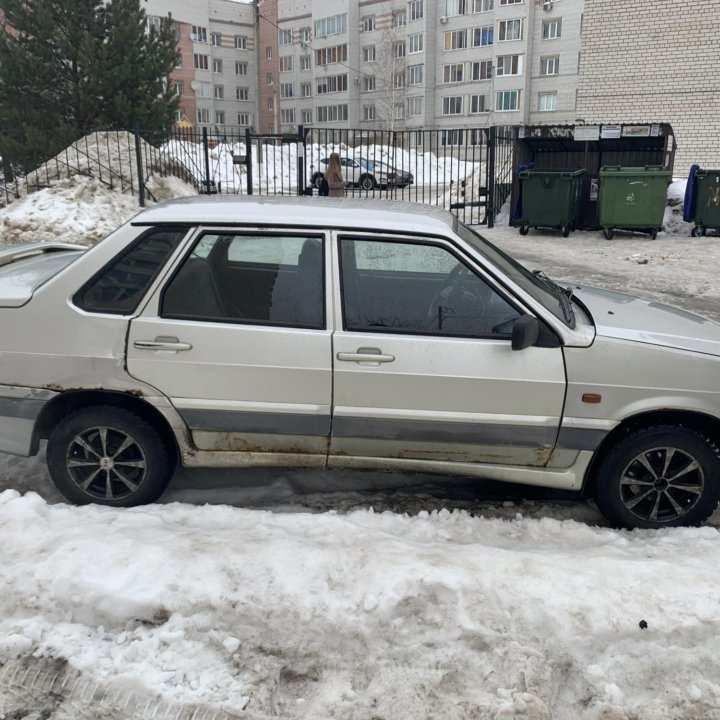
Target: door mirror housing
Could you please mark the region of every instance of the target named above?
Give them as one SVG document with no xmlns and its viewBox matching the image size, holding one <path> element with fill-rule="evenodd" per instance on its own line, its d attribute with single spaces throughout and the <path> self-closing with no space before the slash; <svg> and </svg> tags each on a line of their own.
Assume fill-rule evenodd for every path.
<svg viewBox="0 0 720 720">
<path fill-rule="evenodd" d="M 536 317 L 529 315 L 521 315 L 515 322 L 512 329 L 512 338 L 511 342 L 512 350 L 516 351 L 525 349 L 534 345 L 538 339 L 540 334 L 540 322 Z"/>
</svg>

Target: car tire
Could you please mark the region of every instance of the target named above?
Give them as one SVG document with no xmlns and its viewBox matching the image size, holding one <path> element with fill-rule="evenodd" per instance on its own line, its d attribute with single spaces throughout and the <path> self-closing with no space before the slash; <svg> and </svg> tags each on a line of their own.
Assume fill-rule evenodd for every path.
<svg viewBox="0 0 720 720">
<path fill-rule="evenodd" d="M 362 190 L 370 191 L 375 189 L 376 185 L 375 178 L 371 175 L 364 175 L 360 178 L 359 185 Z"/>
<path fill-rule="evenodd" d="M 60 421 L 50 435 L 47 448 L 47 462 L 50 475 L 55 485 L 67 500 L 79 505 L 92 503 L 120 507 L 127 507 L 151 503 L 158 499 L 170 480 L 173 466 L 166 446 L 153 426 L 141 417 L 127 410 L 110 406 L 97 406 L 78 410 Z"/>
<path fill-rule="evenodd" d="M 324 174 L 318 172 L 313 175 L 311 183 L 315 188 L 319 190 L 323 179 L 324 179 Z"/>
<path fill-rule="evenodd" d="M 601 461 L 597 470 L 594 496 L 599 509 L 612 525 L 621 528 L 656 528 L 698 525 L 707 519 L 716 509 L 720 495 L 720 450 L 710 438 L 693 429 L 682 426 L 665 425 L 648 427 L 631 432 L 613 446 Z"/>
<path fill-rule="evenodd" d="M 519 227 L 519 233 L 522 235 L 527 235 L 529 231 L 529 226 L 524 224 Z"/>
<path fill-rule="evenodd" d="M 566 238 L 569 237 L 569 236 L 571 229 L 570 225 L 563 225 L 561 228 L 562 236 Z"/>
<path fill-rule="evenodd" d="M 614 230 L 611 228 L 604 228 L 603 231 L 604 239 L 609 240 L 613 239 L 614 235 Z"/>
</svg>

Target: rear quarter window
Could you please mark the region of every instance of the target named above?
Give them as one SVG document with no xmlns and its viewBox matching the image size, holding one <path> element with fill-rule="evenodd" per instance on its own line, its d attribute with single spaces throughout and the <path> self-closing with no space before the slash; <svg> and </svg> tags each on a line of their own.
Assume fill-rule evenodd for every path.
<svg viewBox="0 0 720 720">
<path fill-rule="evenodd" d="M 117 314 L 128 314 L 134 312 L 162 267 L 187 233 L 188 228 L 164 228 L 149 230 L 113 259 L 76 293 L 73 300 L 78 307 L 89 312 Z"/>
</svg>

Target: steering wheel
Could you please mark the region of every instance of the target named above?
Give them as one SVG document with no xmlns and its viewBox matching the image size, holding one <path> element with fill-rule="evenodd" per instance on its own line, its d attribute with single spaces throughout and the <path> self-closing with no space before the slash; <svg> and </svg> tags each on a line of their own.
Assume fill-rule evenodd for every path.
<svg viewBox="0 0 720 720">
<path fill-rule="evenodd" d="M 463 316 L 467 314 L 474 316 L 480 316 L 484 314 L 484 303 L 477 291 L 477 285 L 478 279 L 473 272 L 461 263 L 457 263 L 433 298 L 427 312 L 427 318 L 429 326 L 434 329 L 439 329 L 439 307 L 445 307 L 452 312 L 447 314 Z M 462 312 L 471 309 L 471 313 Z"/>
</svg>

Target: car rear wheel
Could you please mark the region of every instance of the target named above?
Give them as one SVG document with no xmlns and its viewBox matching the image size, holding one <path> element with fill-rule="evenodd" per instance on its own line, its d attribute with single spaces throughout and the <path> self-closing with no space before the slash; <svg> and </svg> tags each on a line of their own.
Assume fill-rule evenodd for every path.
<svg viewBox="0 0 720 720">
<path fill-rule="evenodd" d="M 614 526 L 628 528 L 655 528 L 697 525 L 707 519 L 717 507 L 720 490 L 720 452 L 713 441 L 695 430 L 678 425 L 649 427 L 631 433 L 610 449 L 598 468 L 595 489 L 595 501 L 603 514 Z"/>
<path fill-rule="evenodd" d="M 319 172 L 313 176 L 312 180 L 312 184 L 316 189 L 320 189 L 321 184 L 324 178 L 324 174 Z"/>
<path fill-rule="evenodd" d="M 52 480 L 66 499 L 77 504 L 93 503 L 122 507 L 146 504 L 154 501 L 162 494 L 173 472 L 167 449 L 157 432 L 148 422 L 130 411 L 109 406 L 97 406 L 76 411 L 60 421 L 50 436 L 47 449 L 47 463 Z"/>
<path fill-rule="evenodd" d="M 376 187 L 375 178 L 371 175 L 365 175 L 360 178 L 360 182 L 359 184 L 361 189 L 368 191 L 372 190 Z"/>
</svg>

